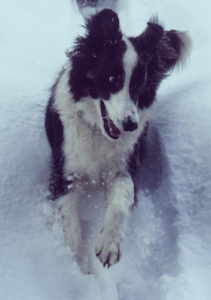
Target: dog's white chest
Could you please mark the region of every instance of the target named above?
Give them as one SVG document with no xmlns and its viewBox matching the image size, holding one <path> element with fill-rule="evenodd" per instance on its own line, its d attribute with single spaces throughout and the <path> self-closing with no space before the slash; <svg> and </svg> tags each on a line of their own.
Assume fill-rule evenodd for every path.
<svg viewBox="0 0 211 300">
<path fill-rule="evenodd" d="M 109 177 L 113 177 L 118 172 L 125 172 L 126 168 L 127 161 L 128 155 L 128 151 L 122 151 L 122 145 L 118 145 L 106 139 L 102 134 L 99 128 L 95 127 L 91 128 L 84 122 L 76 116 L 74 121 L 74 125 L 70 123 L 68 127 L 66 126 L 64 132 L 65 136 L 65 143 L 63 146 L 66 161 L 65 162 L 65 171 L 66 175 L 76 172 L 82 174 L 86 174 L 94 180 L 99 180 L 99 175 L 107 174 Z M 118 144 L 124 144 L 121 142 Z"/>
</svg>

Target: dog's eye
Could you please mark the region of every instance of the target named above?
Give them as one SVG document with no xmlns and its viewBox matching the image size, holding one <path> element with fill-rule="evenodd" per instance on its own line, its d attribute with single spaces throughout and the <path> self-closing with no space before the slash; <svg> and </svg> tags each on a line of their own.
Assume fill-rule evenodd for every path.
<svg viewBox="0 0 211 300">
<path fill-rule="evenodd" d="M 111 88 L 113 92 L 114 92 L 122 87 L 123 83 L 123 79 L 121 75 L 117 75 L 119 76 L 109 76 L 108 80 Z"/>
<path fill-rule="evenodd" d="M 111 77 L 113 76 L 109 77 L 109 82 L 111 83 L 115 83 L 115 79 L 116 81 L 115 77 Z"/>
</svg>

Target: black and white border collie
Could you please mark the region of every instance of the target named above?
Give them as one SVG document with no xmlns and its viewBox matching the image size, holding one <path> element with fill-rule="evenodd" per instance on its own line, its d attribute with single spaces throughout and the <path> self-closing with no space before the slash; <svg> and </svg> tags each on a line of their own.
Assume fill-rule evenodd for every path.
<svg viewBox="0 0 211 300">
<path fill-rule="evenodd" d="M 184 63 L 189 53 L 191 41 L 187 33 L 173 30 L 167 32 L 156 18 L 152 18 L 148 23 L 144 32 L 137 37 L 125 37 L 120 29 L 118 15 L 110 9 L 105 9 L 92 16 L 86 23 L 86 34 L 82 37 L 78 37 L 72 51 L 68 53 L 69 61 L 52 88 L 52 93 L 47 107 L 45 124 L 47 135 L 52 151 L 52 174 L 50 180 L 51 199 L 55 201 L 55 207 L 62 220 L 67 243 L 70 245 L 79 262 L 83 247 L 83 241 L 80 220 L 78 214 L 78 205 L 81 195 L 89 195 L 102 187 L 105 191 L 107 204 L 102 229 L 95 250 L 96 255 L 104 266 L 111 266 L 118 262 L 122 255 L 125 226 L 136 197 L 137 188 L 132 175 L 132 171 L 138 162 L 139 150 L 138 146 L 142 140 L 142 136 L 147 134 L 149 111 L 154 102 L 157 89 L 170 70 Z"/>
</svg>

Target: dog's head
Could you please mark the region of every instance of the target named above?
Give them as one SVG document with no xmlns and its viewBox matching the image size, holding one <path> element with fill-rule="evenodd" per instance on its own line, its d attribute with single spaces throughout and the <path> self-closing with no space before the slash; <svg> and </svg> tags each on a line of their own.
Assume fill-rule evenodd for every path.
<svg viewBox="0 0 211 300">
<path fill-rule="evenodd" d="M 126 132 L 131 132 L 137 129 L 142 118 L 146 111 L 152 104 L 155 99 L 156 91 L 160 83 L 166 76 L 171 69 L 184 63 L 190 49 L 190 39 L 187 33 L 172 30 L 170 31 L 165 31 L 163 26 L 159 23 L 157 18 L 150 19 L 144 32 L 137 37 L 128 38 L 122 35 L 119 25 L 119 20 L 117 14 L 109 9 L 104 9 L 88 20 L 86 26 L 87 32 L 85 37 L 79 37 L 76 41 L 76 45 L 73 51 L 69 55 L 71 59 L 71 68 L 69 80 L 70 90 L 76 103 L 81 103 L 93 101 L 96 109 L 94 114 L 88 116 L 84 110 L 84 118 L 91 123 L 96 123 L 100 126 L 102 131 L 109 139 L 116 140 Z"/>
</svg>

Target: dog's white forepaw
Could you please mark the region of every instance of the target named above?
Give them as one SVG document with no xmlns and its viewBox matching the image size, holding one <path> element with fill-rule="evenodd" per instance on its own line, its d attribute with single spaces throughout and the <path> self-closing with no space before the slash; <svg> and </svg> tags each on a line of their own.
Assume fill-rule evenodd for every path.
<svg viewBox="0 0 211 300">
<path fill-rule="evenodd" d="M 100 236 L 99 242 L 97 244 L 95 248 L 96 255 L 99 259 L 105 268 L 107 264 L 108 268 L 112 265 L 113 265 L 119 261 L 122 255 L 123 241 L 123 236 L 118 232 L 111 231 L 106 233 L 106 232 L 104 229 Z"/>
</svg>

